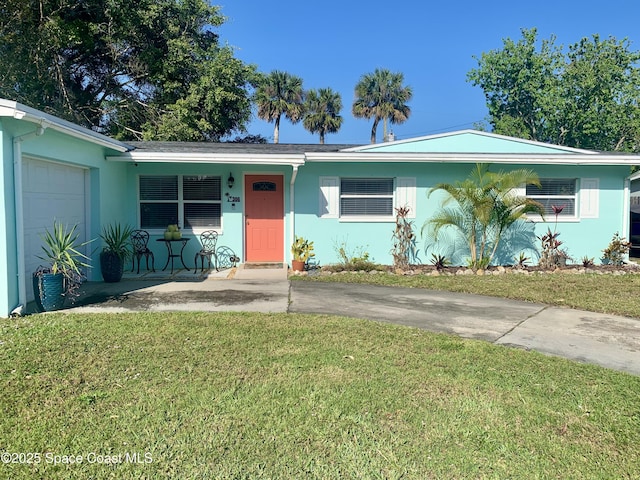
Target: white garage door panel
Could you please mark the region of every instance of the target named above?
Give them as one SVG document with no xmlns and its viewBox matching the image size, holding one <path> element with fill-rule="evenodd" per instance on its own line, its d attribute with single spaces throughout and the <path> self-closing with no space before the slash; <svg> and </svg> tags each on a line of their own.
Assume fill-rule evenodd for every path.
<svg viewBox="0 0 640 480">
<path fill-rule="evenodd" d="M 46 262 L 36 257 L 42 254 L 42 241 L 41 236 L 46 229 L 52 230 L 54 219 L 69 227 L 78 224 L 77 231 L 81 242 L 85 241 L 86 235 L 86 169 L 33 159 L 23 158 L 23 197 L 25 256 L 25 268 L 27 292 L 27 300 L 33 300 L 33 294 L 31 280 L 31 274 L 37 267 Z"/>
</svg>

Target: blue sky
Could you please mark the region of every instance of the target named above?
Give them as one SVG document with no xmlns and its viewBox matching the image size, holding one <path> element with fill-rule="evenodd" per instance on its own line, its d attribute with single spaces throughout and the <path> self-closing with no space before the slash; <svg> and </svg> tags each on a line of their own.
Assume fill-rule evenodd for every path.
<svg viewBox="0 0 640 480">
<path fill-rule="evenodd" d="M 481 2 L 462 0 L 456 2 L 414 1 L 410 2 L 327 0 L 322 2 L 246 0 L 219 4 L 228 21 L 218 30 L 222 42 L 234 47 L 237 59 L 257 65 L 260 71 L 282 70 L 301 77 L 305 89 L 330 87 L 342 95 L 344 122 L 339 133 L 326 135 L 326 143 L 368 144 L 373 120 L 355 119 L 351 113 L 354 87 L 362 75 L 381 68 L 404 74 L 405 84 L 413 88 L 413 98 L 409 103 L 412 113 L 407 123 L 391 126 L 397 140 L 468 128 L 486 117 L 487 111 L 482 90 L 466 81 L 466 72 L 478 66 L 474 56 L 479 57 L 485 51 L 502 48 L 504 38 L 521 39 L 521 28 L 538 28 L 539 40 L 556 36 L 556 45 L 568 46 L 594 34 L 604 37 L 629 38 L 632 50 L 640 50 L 640 2 L 636 0 L 611 0 L 606 2 L 563 0 L 530 2 L 506 1 Z M 280 143 L 318 143 L 318 136 L 309 134 L 300 124 L 294 125 L 283 118 L 280 131 Z M 250 132 L 273 140 L 273 125 L 255 117 L 249 127 Z M 382 137 L 382 122 L 378 128 L 378 142 Z"/>
</svg>

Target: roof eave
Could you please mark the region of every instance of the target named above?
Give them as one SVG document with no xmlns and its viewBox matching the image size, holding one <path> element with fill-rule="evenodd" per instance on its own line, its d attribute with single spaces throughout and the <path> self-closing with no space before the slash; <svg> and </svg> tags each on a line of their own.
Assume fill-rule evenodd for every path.
<svg viewBox="0 0 640 480">
<path fill-rule="evenodd" d="M 131 146 L 91 130 L 24 105 L 4 99 L 0 99 L 0 117 L 8 117 L 33 123 L 47 129 L 51 129 L 73 137 L 78 138 L 120 152 L 126 152 L 132 149 Z"/>
<path fill-rule="evenodd" d="M 106 156 L 107 161 L 137 163 L 196 163 L 219 164 L 240 164 L 284 165 L 288 166 L 301 165 L 305 163 L 305 154 L 233 154 L 199 153 L 157 152 L 138 152 L 134 150 L 118 156 Z"/>
<path fill-rule="evenodd" d="M 360 162 L 379 163 L 383 162 L 428 163 L 485 163 L 508 164 L 535 164 L 572 165 L 640 165 L 640 155 L 626 154 L 611 155 L 598 153 L 576 154 L 522 154 L 468 153 L 380 153 L 348 152 L 338 152 L 336 153 L 306 153 L 306 160 L 310 162 Z"/>
</svg>

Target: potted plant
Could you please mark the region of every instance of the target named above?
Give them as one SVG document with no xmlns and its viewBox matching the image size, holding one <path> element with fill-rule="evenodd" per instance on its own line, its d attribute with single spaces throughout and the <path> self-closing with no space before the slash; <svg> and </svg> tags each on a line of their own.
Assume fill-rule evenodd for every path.
<svg viewBox="0 0 640 480">
<path fill-rule="evenodd" d="M 79 286 L 85 278 L 80 268 L 91 267 L 84 261 L 90 259 L 78 250 L 78 249 L 91 242 L 89 241 L 77 244 L 78 236 L 76 232 L 77 224 L 69 229 L 54 220 L 52 232 L 47 229 L 42 237 L 44 244 L 42 248 L 44 255 L 37 257 L 48 262 L 48 266 L 40 266 L 33 275 L 33 285 L 35 298 L 37 306 L 40 311 L 50 311 L 62 308 L 66 299 L 73 301 L 77 298 Z"/>
<path fill-rule="evenodd" d="M 315 256 L 313 243 L 301 237 L 295 236 L 295 240 L 291 247 L 292 259 L 292 269 L 295 271 L 303 271 L 308 259 Z"/>
<path fill-rule="evenodd" d="M 100 261 L 101 271 L 104 281 L 108 283 L 112 283 L 119 282 L 122 278 L 124 270 L 124 264 L 132 255 L 130 240 L 130 236 L 133 230 L 129 225 L 122 226 L 118 223 L 105 226 L 100 236 L 105 244 L 100 255 Z"/>
</svg>

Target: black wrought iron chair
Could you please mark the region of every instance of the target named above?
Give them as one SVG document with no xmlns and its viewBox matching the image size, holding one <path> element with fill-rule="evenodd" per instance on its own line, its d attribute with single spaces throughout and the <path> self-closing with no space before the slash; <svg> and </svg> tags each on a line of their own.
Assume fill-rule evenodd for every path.
<svg viewBox="0 0 640 480">
<path fill-rule="evenodd" d="M 130 237 L 133 251 L 132 272 L 134 271 L 136 258 L 137 259 L 138 265 L 137 274 L 140 270 L 140 261 L 143 255 L 145 257 L 147 270 L 149 270 L 149 256 L 152 260 L 152 271 L 155 272 L 155 261 L 153 252 L 148 248 L 149 234 L 146 230 L 134 230 Z"/>
<path fill-rule="evenodd" d="M 201 249 L 196 253 L 194 258 L 195 264 L 194 273 L 197 273 L 198 258 L 201 258 L 201 272 L 204 272 L 204 263 L 205 257 L 208 261 L 209 270 L 211 267 L 211 258 L 214 257 L 214 267 L 218 272 L 218 261 L 216 251 L 216 246 L 218 237 L 218 233 L 213 230 L 207 230 L 200 234 Z"/>
</svg>

